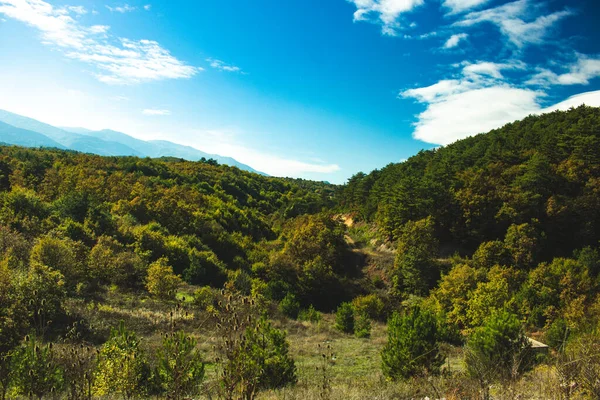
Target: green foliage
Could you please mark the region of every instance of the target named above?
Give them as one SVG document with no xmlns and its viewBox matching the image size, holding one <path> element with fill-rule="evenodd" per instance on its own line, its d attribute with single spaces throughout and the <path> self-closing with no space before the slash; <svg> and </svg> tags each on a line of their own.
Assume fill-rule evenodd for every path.
<svg viewBox="0 0 600 400">
<path fill-rule="evenodd" d="M 265 318 L 257 319 L 258 305 L 252 300 L 238 294 L 224 294 L 223 298 L 219 303 L 219 322 L 217 326 L 220 341 L 216 348 L 219 355 L 217 362 L 219 366 L 218 371 L 222 397 L 228 400 L 241 398 L 246 399 L 254 399 L 258 390 L 263 389 L 276 388 L 296 382 L 296 368 L 293 360 L 289 354 L 289 347 L 285 333 L 272 327 Z"/>
<path fill-rule="evenodd" d="M 40 238 L 31 251 L 31 264 L 45 265 L 62 274 L 64 278 L 67 289 L 72 291 L 77 283 L 86 281 L 86 274 L 84 262 L 87 258 L 85 246 L 69 239 L 61 239 L 47 236 Z"/>
<path fill-rule="evenodd" d="M 149 266 L 147 279 L 146 283 L 146 287 L 149 293 L 163 300 L 174 300 L 176 296 L 177 290 L 181 283 L 181 278 L 173 273 L 173 268 L 168 264 L 168 260 L 165 258 L 161 258 Z"/>
<path fill-rule="evenodd" d="M 50 324 L 64 314 L 63 307 L 63 302 L 66 297 L 65 281 L 63 275 L 58 271 L 46 266 L 37 264 L 31 265 L 27 274 L 20 282 L 20 289 L 23 294 L 28 315 L 33 326 L 39 335 L 43 335 Z"/>
<path fill-rule="evenodd" d="M 458 141 L 442 148 L 422 152 L 401 163 L 391 164 L 367 174 L 355 174 L 340 193 L 340 202 L 344 210 L 358 215 L 368 222 L 375 222 L 381 234 L 392 239 L 398 238 L 404 224 L 431 216 L 436 220 L 436 237 L 442 245 L 452 246 L 465 253 L 472 253 L 481 243 L 502 240 L 509 225 L 521 226 L 537 218 L 537 233 L 545 233 L 545 240 L 539 241 L 539 236 L 526 234 L 507 243 L 513 247 L 511 255 L 517 263 L 530 267 L 537 262 L 570 255 L 574 249 L 597 245 L 600 222 L 598 191 L 600 184 L 599 152 L 600 108 L 582 106 L 572 110 L 528 117 L 485 134 Z"/>
<path fill-rule="evenodd" d="M 162 389 L 167 398 L 175 400 L 181 400 L 197 394 L 199 390 L 199 386 L 204 377 L 204 366 L 200 354 L 196 348 L 196 341 L 187 335 L 182 331 L 166 334 L 163 339 L 162 346 L 158 351 L 157 362 L 157 371 L 156 373 Z"/>
<path fill-rule="evenodd" d="M 279 304 L 279 310 L 285 315 L 290 318 L 294 319 L 298 318 L 298 315 L 300 311 L 300 303 L 296 299 L 295 295 L 288 293 L 281 301 Z"/>
<path fill-rule="evenodd" d="M 496 265 L 507 265 L 509 261 L 507 251 L 503 242 L 499 241 L 482 242 L 473 255 L 472 258 L 473 263 L 476 268 L 482 268 L 489 269 Z"/>
<path fill-rule="evenodd" d="M 258 384 L 261 389 L 274 389 L 297 383 L 296 368 L 294 361 L 289 354 L 289 345 L 284 332 L 275 328 L 264 318 L 258 322 L 257 326 L 252 330 L 249 326 L 246 330 L 246 342 L 244 346 L 245 362 L 255 364 L 259 367 L 260 375 L 258 379 Z"/>
<path fill-rule="evenodd" d="M 421 374 L 436 374 L 445 359 L 440 352 L 438 342 L 438 322 L 432 312 L 414 306 L 406 315 L 394 313 L 388 322 L 388 341 L 381 352 L 382 362 L 382 371 L 385 376 L 393 380 L 404 379 Z"/>
<path fill-rule="evenodd" d="M 202 310 L 206 310 L 209 306 L 214 306 L 216 302 L 216 297 L 212 290 L 209 286 L 205 286 L 196 290 L 194 293 L 194 304 Z"/>
<path fill-rule="evenodd" d="M 8 268 L 8 259 L 0 261 L 0 395 L 3 400 L 14 375 L 11 370 L 11 365 L 15 350 L 18 346 L 28 327 L 26 309 L 24 305 L 17 286 L 13 272 Z"/>
<path fill-rule="evenodd" d="M 371 319 L 369 315 L 366 311 L 356 311 L 354 331 L 356 337 L 361 338 L 366 338 L 370 337 L 371 333 Z"/>
<path fill-rule="evenodd" d="M 520 268 L 529 268 L 535 264 L 540 246 L 540 237 L 535 227 L 527 223 L 526 224 L 516 225 L 511 225 L 508 230 L 504 241 L 506 250 L 511 256 L 513 264 Z"/>
<path fill-rule="evenodd" d="M 398 243 L 397 254 L 394 265 L 396 273 L 396 284 L 398 289 L 413 294 L 422 295 L 426 294 L 429 289 L 433 287 L 439 278 L 440 272 L 435 260 L 438 250 L 438 242 L 435 236 L 435 228 L 433 219 L 430 217 L 414 222 L 409 220 L 403 228 Z"/>
<path fill-rule="evenodd" d="M 40 399 L 53 393 L 55 394 L 61 391 L 64 383 L 63 370 L 59 367 L 52 344 L 45 345 L 38 341 L 35 337 L 31 338 L 28 337 L 14 357 L 13 372 L 14 377 L 13 382 L 14 387 L 19 394 Z"/>
<path fill-rule="evenodd" d="M 344 333 L 354 333 L 355 325 L 355 316 L 354 309 L 351 303 L 342 303 L 338 308 L 336 312 L 336 317 L 335 328 Z"/>
<path fill-rule="evenodd" d="M 385 305 L 382 299 L 375 294 L 370 294 L 368 295 L 360 296 L 353 299 L 352 304 L 358 315 L 364 313 L 370 318 L 376 320 L 384 320 L 385 316 Z"/>
<path fill-rule="evenodd" d="M 88 261 L 88 269 L 91 281 L 94 285 L 101 284 L 112 284 L 124 288 L 132 288 L 139 287 L 146 275 L 146 271 L 143 263 L 138 255 L 128 250 L 121 244 L 113 238 L 105 236 L 101 236 L 94 247 L 90 250 Z"/>
<path fill-rule="evenodd" d="M 322 314 L 314 308 L 315 307 L 311 305 L 307 308 L 309 309 L 304 309 L 299 312 L 298 319 L 302 321 L 306 321 L 314 323 L 319 323 L 322 319 Z"/>
<path fill-rule="evenodd" d="M 514 380 L 531 367 L 533 362 L 533 354 L 529 343 L 522 330 L 521 324 L 516 316 L 504 310 L 500 310 L 488 316 L 481 327 L 476 328 L 467 340 L 466 364 L 468 373 L 479 381 L 482 386 L 487 388 L 491 383 L 499 381 Z"/>
<path fill-rule="evenodd" d="M 122 321 L 118 328 L 113 328 L 109 340 L 102 346 L 98 358 L 98 366 L 95 373 L 94 392 L 97 396 L 104 396 L 108 394 L 121 394 L 125 399 L 130 399 L 136 396 L 144 396 L 146 385 L 150 376 L 150 369 L 145 354 L 141 348 L 140 341 L 135 334 L 126 329 Z"/>
</svg>

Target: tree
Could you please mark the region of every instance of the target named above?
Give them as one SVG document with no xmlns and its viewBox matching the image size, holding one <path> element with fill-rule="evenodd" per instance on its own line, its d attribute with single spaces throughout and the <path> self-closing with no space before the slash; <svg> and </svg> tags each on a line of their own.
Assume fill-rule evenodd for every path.
<svg viewBox="0 0 600 400">
<path fill-rule="evenodd" d="M 146 287 L 149 293 L 163 300 L 174 300 L 176 296 L 177 290 L 181 283 L 181 278 L 173 273 L 172 267 L 168 265 L 168 260 L 164 257 L 149 265 Z"/>
<path fill-rule="evenodd" d="M 26 302 L 27 314 L 38 335 L 42 336 L 50 324 L 64 313 L 63 306 L 63 302 L 66 297 L 65 281 L 63 275 L 58 271 L 46 266 L 37 264 L 31 265 L 27 274 L 19 283 L 21 291 Z"/>
<path fill-rule="evenodd" d="M 163 338 L 162 347 L 158 350 L 157 363 L 157 375 L 161 387 L 168 399 L 179 400 L 193 396 L 198 393 L 199 386 L 204 377 L 204 364 L 199 353 L 196 348 L 196 341 L 187 335 L 182 331 L 165 334 Z"/>
<path fill-rule="evenodd" d="M 65 280 L 65 284 L 68 290 L 72 291 L 78 283 L 87 282 L 84 261 L 87 257 L 85 246 L 79 242 L 75 242 L 69 239 L 61 239 L 47 236 L 39 239 L 31 251 L 30 264 L 36 264 L 45 265 L 61 273 Z"/>
<path fill-rule="evenodd" d="M 415 375 L 437 373 L 444 360 L 440 352 L 438 342 L 438 324 L 434 313 L 414 306 L 408 313 L 403 315 L 394 313 L 388 322 L 388 341 L 381 352 L 383 374 L 392 380 L 405 379 Z"/>
<path fill-rule="evenodd" d="M 281 301 L 279 304 L 279 308 L 282 313 L 286 316 L 293 319 L 297 319 L 300 309 L 300 303 L 296 299 L 295 295 L 289 292 Z"/>
<path fill-rule="evenodd" d="M 513 224 L 509 227 L 504 240 L 505 248 L 512 257 L 512 261 L 517 268 L 529 268 L 533 266 L 537 260 L 537 256 L 540 249 L 540 235 L 536 229 L 532 224 L 527 223 L 518 225 Z"/>
<path fill-rule="evenodd" d="M 98 357 L 98 366 L 95 374 L 94 391 L 96 395 L 103 396 L 110 394 L 122 394 L 126 400 L 135 396 L 144 395 L 146 385 L 150 376 L 150 369 L 145 354 L 141 348 L 140 341 L 134 333 L 126 329 L 122 321 L 117 329 L 113 328 L 109 339 L 101 348 Z"/>
<path fill-rule="evenodd" d="M 32 397 L 34 396 L 40 400 L 44 397 L 52 393 L 58 393 L 62 388 L 64 382 L 62 369 L 58 365 L 52 344 L 42 344 L 34 337 L 28 339 L 16 354 L 14 362 L 14 385 L 17 392 L 21 395 Z"/>
<path fill-rule="evenodd" d="M 14 374 L 11 373 L 11 366 L 14 354 L 28 327 L 26 310 L 14 279 L 13 273 L 8 266 L 8 259 L 0 261 L 0 399 L 5 400 L 7 389 Z"/>
<path fill-rule="evenodd" d="M 468 373 L 479 382 L 485 399 L 489 399 L 489 385 L 496 382 L 514 381 L 532 366 L 533 359 L 531 350 L 531 346 L 522 331 L 520 322 L 516 316 L 504 310 L 489 315 L 485 320 L 483 325 L 475 329 L 468 339 L 465 359 Z"/>
<path fill-rule="evenodd" d="M 397 254 L 394 265 L 396 273 L 398 289 L 406 291 L 411 294 L 424 295 L 432 287 L 439 278 L 439 269 L 435 261 L 438 249 L 438 242 L 435 236 L 434 222 L 432 216 L 415 222 L 411 221 L 405 224 L 398 242 Z"/>
<path fill-rule="evenodd" d="M 335 326 L 339 331 L 350 334 L 354 332 L 355 324 L 355 320 L 354 309 L 351 303 L 342 303 L 338 308 L 336 314 L 336 321 Z"/>
</svg>

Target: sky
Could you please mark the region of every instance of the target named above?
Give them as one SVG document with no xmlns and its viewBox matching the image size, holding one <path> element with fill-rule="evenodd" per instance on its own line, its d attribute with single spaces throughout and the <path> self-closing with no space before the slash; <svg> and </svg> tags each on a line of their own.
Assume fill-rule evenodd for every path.
<svg viewBox="0 0 600 400">
<path fill-rule="evenodd" d="M 586 104 L 600 107 L 600 2 L 596 0 L 282 0 L 143 0 L 114 1 L 76 0 L 0 0 L 0 108 L 58 126 L 117 130 L 141 139 L 164 139 L 235 159 L 268 174 L 343 183 L 358 171 L 368 172 L 394 162 L 400 162 L 422 150 L 435 148 L 530 115 Z"/>
</svg>

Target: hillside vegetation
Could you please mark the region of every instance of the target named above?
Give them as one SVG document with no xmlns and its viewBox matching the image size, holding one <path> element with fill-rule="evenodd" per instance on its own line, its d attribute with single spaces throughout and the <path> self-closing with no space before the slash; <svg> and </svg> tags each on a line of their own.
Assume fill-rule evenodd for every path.
<svg viewBox="0 0 600 400">
<path fill-rule="evenodd" d="M 343 187 L 316 182 L 267 177 L 208 161 L 192 162 L 174 158 L 101 157 L 61 150 L 0 147 L 0 391 L 2 398 L 214 398 L 233 399 L 276 398 L 297 399 L 500 398 L 600 398 L 600 109 L 582 107 L 519 121 L 367 174 L 357 174 Z M 533 349 L 530 336 L 550 345 L 546 353 Z"/>
</svg>

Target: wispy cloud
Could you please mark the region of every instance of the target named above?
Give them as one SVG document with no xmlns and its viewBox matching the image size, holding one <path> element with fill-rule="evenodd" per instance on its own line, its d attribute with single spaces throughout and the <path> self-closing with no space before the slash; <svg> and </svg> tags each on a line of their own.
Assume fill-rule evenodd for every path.
<svg viewBox="0 0 600 400">
<path fill-rule="evenodd" d="M 152 5 L 151 4 L 147 4 L 143 6 L 144 10 L 149 11 L 152 7 Z"/>
<path fill-rule="evenodd" d="M 173 56 L 156 41 L 148 40 L 132 40 L 124 38 L 116 38 L 108 35 L 109 27 L 104 25 L 84 26 L 72 17 L 74 11 L 63 8 L 57 8 L 42 0 L 0 0 L 0 14 L 25 23 L 38 29 L 41 33 L 42 42 L 63 52 L 67 57 L 88 63 L 99 69 L 94 75 L 102 82 L 110 84 L 129 84 L 166 79 L 190 78 L 202 69 L 190 66 Z"/>
<path fill-rule="evenodd" d="M 354 22 L 365 21 L 378 24 L 382 26 L 382 34 L 392 36 L 396 36 L 401 25 L 399 21 L 401 14 L 409 12 L 424 4 L 424 0 L 346 0 L 355 5 L 357 9 L 354 14 Z"/>
<path fill-rule="evenodd" d="M 458 34 L 455 34 L 450 37 L 445 43 L 443 46 L 444 49 L 451 49 L 457 47 L 460 42 L 460 41 L 465 40 L 468 36 L 468 34 L 462 33 Z"/>
<path fill-rule="evenodd" d="M 84 15 L 88 13 L 88 11 L 82 6 L 68 6 L 67 9 L 72 12 L 79 15 Z"/>
<path fill-rule="evenodd" d="M 445 7 L 450 9 L 450 13 L 452 14 L 464 12 L 485 4 L 491 0 L 444 0 L 442 4 Z"/>
<path fill-rule="evenodd" d="M 576 54 L 576 61 L 571 64 L 564 67 L 567 71 L 563 73 L 556 73 L 548 69 L 542 68 L 538 69 L 539 72 L 526 82 L 527 84 L 544 86 L 555 85 L 585 85 L 589 84 L 590 80 L 594 78 L 600 77 L 600 56 L 588 56 L 581 54 Z"/>
<path fill-rule="evenodd" d="M 240 67 L 234 65 L 228 64 L 220 60 L 211 58 L 209 58 L 205 61 L 209 62 L 210 67 L 221 71 L 232 72 L 242 72 L 241 68 L 238 68 Z"/>
<path fill-rule="evenodd" d="M 123 4 L 125 5 L 112 7 L 107 5 L 106 6 L 106 7 L 109 11 L 114 12 L 123 13 L 132 12 L 138 9 L 137 8 L 137 7 L 130 6 L 129 4 Z"/>
<path fill-rule="evenodd" d="M 454 24 L 456 26 L 472 26 L 486 22 L 494 24 L 498 27 L 501 33 L 506 36 L 511 43 L 519 48 L 523 47 L 530 44 L 538 44 L 542 43 L 555 23 L 564 18 L 573 14 L 572 10 L 564 10 L 545 15 L 540 15 L 539 8 L 529 0 L 519 0 L 493 8 L 469 13 L 462 19 Z"/>
<path fill-rule="evenodd" d="M 171 115 L 171 111 L 170 110 L 162 109 L 144 109 L 142 112 L 142 114 L 149 116 L 166 116 Z"/>
</svg>

